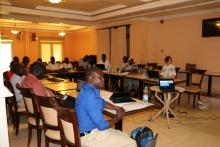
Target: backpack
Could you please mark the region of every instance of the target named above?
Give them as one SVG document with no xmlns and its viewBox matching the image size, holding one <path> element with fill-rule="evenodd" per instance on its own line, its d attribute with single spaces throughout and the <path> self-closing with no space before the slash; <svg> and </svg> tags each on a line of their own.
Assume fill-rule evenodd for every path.
<svg viewBox="0 0 220 147">
<path fill-rule="evenodd" d="M 150 140 L 154 139 L 153 132 L 150 128 L 146 127 L 143 128 L 139 127 L 137 128 L 131 132 L 131 139 L 132 137 L 135 141 L 136 140 L 138 147 L 146 147 L 146 146 Z"/>
</svg>

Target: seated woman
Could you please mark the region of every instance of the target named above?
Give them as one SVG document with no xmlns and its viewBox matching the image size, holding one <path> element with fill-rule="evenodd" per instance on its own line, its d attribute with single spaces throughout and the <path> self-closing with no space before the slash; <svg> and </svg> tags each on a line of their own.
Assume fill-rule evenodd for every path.
<svg viewBox="0 0 220 147">
<path fill-rule="evenodd" d="M 165 59 L 165 65 L 164 65 L 160 74 L 160 77 L 163 78 L 170 79 L 174 79 L 176 76 L 176 71 L 175 67 L 172 63 L 172 57 L 170 56 L 166 56 Z"/>
<path fill-rule="evenodd" d="M 71 63 L 70 63 L 68 58 L 66 57 L 65 56 L 64 62 L 62 64 L 62 68 L 66 69 L 67 70 L 71 70 L 73 67 Z"/>
</svg>

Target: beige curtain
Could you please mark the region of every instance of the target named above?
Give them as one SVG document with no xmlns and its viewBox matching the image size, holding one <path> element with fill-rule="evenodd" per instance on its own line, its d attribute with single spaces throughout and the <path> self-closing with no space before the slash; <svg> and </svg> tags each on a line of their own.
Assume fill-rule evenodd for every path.
<svg viewBox="0 0 220 147">
<path fill-rule="evenodd" d="M 113 71 L 116 71 L 119 67 L 122 61 L 123 56 L 126 56 L 127 55 L 126 40 L 126 27 L 119 27 L 117 28 L 112 28 L 111 31 L 111 67 Z"/>
<path fill-rule="evenodd" d="M 104 29 L 100 30 L 97 30 L 97 56 L 98 62 L 101 58 L 101 56 L 103 53 L 106 54 L 108 60 L 110 60 L 110 30 L 108 29 Z"/>
</svg>

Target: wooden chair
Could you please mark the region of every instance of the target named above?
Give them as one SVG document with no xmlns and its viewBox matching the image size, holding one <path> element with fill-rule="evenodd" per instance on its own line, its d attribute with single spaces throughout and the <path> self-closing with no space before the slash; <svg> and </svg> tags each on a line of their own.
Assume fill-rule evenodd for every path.
<svg viewBox="0 0 220 147">
<path fill-rule="evenodd" d="M 49 101 L 51 97 L 45 97 L 34 95 L 34 98 L 36 102 L 37 106 L 40 111 L 40 116 L 43 122 L 43 125 L 45 137 L 45 146 L 48 147 L 49 147 L 49 142 L 57 144 L 62 145 L 60 134 L 59 126 L 58 125 L 57 112 L 51 105 Z"/>
<path fill-rule="evenodd" d="M 10 105 L 9 103 L 10 107 L 9 110 L 11 114 L 12 117 L 13 129 L 17 130 L 16 131 L 16 136 L 18 136 L 19 130 L 20 120 L 20 116 L 22 115 L 26 115 L 25 106 L 21 105 L 18 105 L 17 101 L 16 100 L 15 94 L 12 84 L 11 85 L 10 81 L 7 81 L 6 86 L 13 95 L 14 96 L 10 97 Z"/>
<path fill-rule="evenodd" d="M 33 97 L 32 89 L 28 88 L 22 88 L 20 84 L 16 84 L 16 86 L 20 91 L 23 97 L 24 102 L 27 115 L 28 127 L 28 142 L 27 146 L 29 147 L 30 145 L 31 140 L 32 136 L 32 129 L 36 129 L 37 133 L 37 146 L 40 147 L 41 145 L 41 134 L 43 127 L 42 120 L 40 119 L 40 115 L 38 110 L 37 107 L 36 103 Z"/>
<path fill-rule="evenodd" d="M 58 112 L 58 118 L 59 124 L 58 122 L 60 129 L 61 133 L 61 137 L 63 145 L 70 147 L 71 146 L 77 147 L 81 147 L 80 134 L 78 122 L 76 112 L 75 113 L 74 109 L 64 108 L 60 107 L 57 103 L 57 102 L 53 97 L 52 99 L 51 97 L 50 102 L 54 109 L 56 109 Z"/>
<path fill-rule="evenodd" d="M 185 93 L 188 93 L 188 104 L 190 100 L 190 95 L 192 94 L 194 96 L 193 103 L 193 108 L 195 108 L 196 98 L 197 95 L 199 100 L 200 99 L 201 87 L 204 75 L 206 71 L 207 70 L 193 69 L 195 70 L 191 70 L 190 75 L 191 75 L 190 84 L 189 86 L 185 87 Z"/>
</svg>

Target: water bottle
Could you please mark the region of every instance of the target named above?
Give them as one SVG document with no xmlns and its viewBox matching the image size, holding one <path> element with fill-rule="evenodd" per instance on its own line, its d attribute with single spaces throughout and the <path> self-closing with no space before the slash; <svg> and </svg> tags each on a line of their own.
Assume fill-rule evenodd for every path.
<svg viewBox="0 0 220 147">
<path fill-rule="evenodd" d="M 148 101 L 148 89 L 146 85 L 143 90 L 143 99 L 144 103 L 147 103 Z"/>
</svg>

